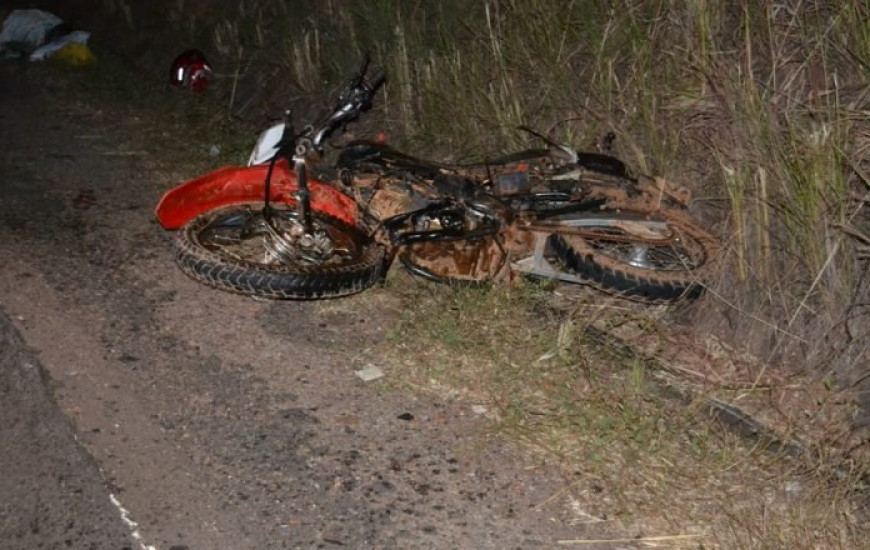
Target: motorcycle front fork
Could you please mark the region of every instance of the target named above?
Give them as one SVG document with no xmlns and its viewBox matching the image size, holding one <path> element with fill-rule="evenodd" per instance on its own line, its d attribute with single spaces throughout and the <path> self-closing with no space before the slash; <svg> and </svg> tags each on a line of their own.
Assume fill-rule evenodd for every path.
<svg viewBox="0 0 870 550">
<path fill-rule="evenodd" d="M 304 157 L 298 155 L 293 157 L 295 169 L 297 177 L 298 191 L 296 192 L 297 206 L 297 213 L 299 221 L 302 223 L 305 233 L 310 235 L 314 232 L 310 201 L 310 192 L 307 182 L 307 165 Z"/>
</svg>

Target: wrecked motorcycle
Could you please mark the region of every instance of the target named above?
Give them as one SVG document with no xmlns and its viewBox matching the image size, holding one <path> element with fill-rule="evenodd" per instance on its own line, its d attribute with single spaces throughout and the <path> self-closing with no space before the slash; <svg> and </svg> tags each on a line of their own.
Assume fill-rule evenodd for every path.
<svg viewBox="0 0 870 550">
<path fill-rule="evenodd" d="M 477 284 L 512 278 L 515 274 L 592 285 L 605 291 L 644 301 L 668 302 L 699 297 L 717 250 L 717 242 L 687 215 L 688 192 L 672 188 L 664 180 L 632 176 L 622 162 L 608 154 L 579 152 L 526 129 L 544 141 L 546 148 L 532 149 L 477 164 L 451 165 L 420 160 L 377 142 L 356 141 L 342 148 L 335 163 L 327 167 L 323 161 L 326 139 L 370 108 L 374 95 L 385 80 L 382 75 L 366 79 L 367 62 L 342 91 L 333 111 L 319 124 L 295 133 L 291 117 L 263 133 L 246 167 L 226 167 L 180 185 L 163 195 L 155 214 L 165 229 L 179 230 L 175 258 L 183 271 L 196 280 L 224 290 L 273 299 L 315 299 L 344 296 L 364 290 L 382 280 L 396 258 L 412 274 L 442 283 Z"/>
</svg>

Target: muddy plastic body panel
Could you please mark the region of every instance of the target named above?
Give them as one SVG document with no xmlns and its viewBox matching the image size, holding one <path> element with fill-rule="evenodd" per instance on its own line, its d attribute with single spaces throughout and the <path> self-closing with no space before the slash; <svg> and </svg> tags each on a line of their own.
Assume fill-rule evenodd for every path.
<svg viewBox="0 0 870 550">
<path fill-rule="evenodd" d="M 155 215 L 164 228 L 170 230 L 179 229 L 200 214 L 218 208 L 235 204 L 263 202 L 264 198 L 264 184 L 268 169 L 268 164 L 244 167 L 224 167 L 184 183 L 164 194 L 156 208 Z M 311 195 L 311 207 L 315 210 L 324 212 L 351 225 L 356 225 L 358 209 L 355 200 L 328 184 L 309 178 L 308 184 Z M 298 190 L 296 175 L 287 162 L 283 160 L 276 163 L 272 175 L 270 189 L 270 201 L 277 203 L 296 204 L 295 194 Z"/>
</svg>

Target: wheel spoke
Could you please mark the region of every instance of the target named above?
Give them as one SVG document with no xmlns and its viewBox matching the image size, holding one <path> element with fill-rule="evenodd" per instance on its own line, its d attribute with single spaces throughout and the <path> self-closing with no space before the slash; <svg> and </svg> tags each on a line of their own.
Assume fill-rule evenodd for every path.
<svg viewBox="0 0 870 550">
<path fill-rule="evenodd" d="M 699 247 L 691 242 L 691 238 L 670 225 L 671 236 L 660 244 L 648 239 L 641 239 L 617 227 L 610 226 L 598 228 L 586 228 L 582 238 L 594 250 L 615 260 L 631 265 L 636 268 L 660 271 L 692 271 L 704 262 L 704 257 L 698 257 Z"/>
<path fill-rule="evenodd" d="M 230 212 L 212 221 L 199 232 L 198 239 L 203 247 L 237 260 L 269 265 L 281 264 L 306 266 L 337 265 L 353 260 L 359 255 L 359 247 L 349 235 L 324 220 L 315 219 L 315 231 L 311 234 L 306 234 L 294 211 L 273 211 L 270 220 L 266 220 L 261 212 L 247 210 L 243 212 Z"/>
</svg>

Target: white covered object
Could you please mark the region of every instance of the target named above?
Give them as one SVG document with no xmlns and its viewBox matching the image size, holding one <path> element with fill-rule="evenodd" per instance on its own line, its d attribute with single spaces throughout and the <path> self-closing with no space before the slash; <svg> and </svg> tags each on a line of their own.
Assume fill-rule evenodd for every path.
<svg viewBox="0 0 870 550">
<path fill-rule="evenodd" d="M 74 31 L 49 43 L 33 51 L 30 56 L 30 61 L 41 61 L 52 55 L 60 49 L 68 44 L 77 43 L 86 44 L 90 36 L 90 32 L 80 31 Z"/>
<path fill-rule="evenodd" d="M 53 14 L 40 10 L 30 9 L 32 10 L 13 10 L 3 23 L 2 31 L 0 31 L 0 46 L 8 42 L 15 42 L 24 44 L 30 50 L 38 48 L 44 44 L 46 35 L 50 30 L 64 21 Z"/>
</svg>

